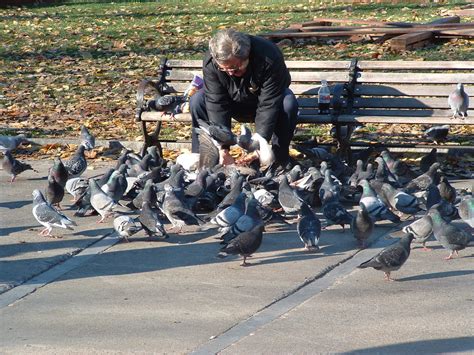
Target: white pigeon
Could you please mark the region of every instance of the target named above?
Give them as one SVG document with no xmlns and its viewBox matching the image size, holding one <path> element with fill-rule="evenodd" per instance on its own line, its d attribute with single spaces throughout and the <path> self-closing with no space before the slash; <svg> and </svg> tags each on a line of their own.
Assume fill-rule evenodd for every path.
<svg viewBox="0 0 474 355">
<path fill-rule="evenodd" d="M 33 207 L 32 211 L 33 215 L 38 222 L 45 227 L 40 233 L 40 235 L 47 236 L 51 236 L 51 232 L 53 227 L 68 229 L 72 230 L 73 228 L 70 226 L 76 226 L 77 224 L 66 216 L 55 209 L 51 205 L 47 203 L 41 191 L 37 189 L 35 189 L 32 194 L 33 196 Z"/>
<path fill-rule="evenodd" d="M 100 214 L 101 218 L 97 223 L 102 223 L 112 212 L 116 205 L 115 201 L 104 192 L 102 190 L 94 179 L 90 179 L 91 193 L 90 201 L 93 208 Z"/>
</svg>

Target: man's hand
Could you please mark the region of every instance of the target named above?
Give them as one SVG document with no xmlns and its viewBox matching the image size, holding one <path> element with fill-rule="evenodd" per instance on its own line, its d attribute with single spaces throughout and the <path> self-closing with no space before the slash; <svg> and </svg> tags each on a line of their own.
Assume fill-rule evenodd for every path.
<svg viewBox="0 0 474 355">
<path fill-rule="evenodd" d="M 220 149 L 219 152 L 220 157 L 219 162 L 220 164 L 224 166 L 234 164 L 235 162 L 234 158 L 231 156 L 228 149 Z"/>
<path fill-rule="evenodd" d="M 242 157 L 235 162 L 239 165 L 245 165 L 249 164 L 253 161 L 259 158 L 258 152 L 256 151 L 253 152 L 248 154 Z"/>
</svg>

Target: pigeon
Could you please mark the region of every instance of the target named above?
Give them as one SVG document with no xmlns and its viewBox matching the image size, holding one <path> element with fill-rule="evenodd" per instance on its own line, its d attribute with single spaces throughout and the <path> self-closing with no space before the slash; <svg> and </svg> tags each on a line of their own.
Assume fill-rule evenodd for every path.
<svg viewBox="0 0 474 355">
<path fill-rule="evenodd" d="M 57 182 L 64 187 L 65 187 L 66 183 L 67 182 L 69 177 L 69 173 L 68 171 L 61 160 L 60 157 L 56 157 L 55 156 L 53 165 L 50 169 L 49 173 L 55 180 Z"/>
<path fill-rule="evenodd" d="M 291 170 L 287 173 L 288 182 L 291 184 L 296 181 L 301 179 L 303 176 L 303 172 L 300 164 L 295 164 Z"/>
<path fill-rule="evenodd" d="M 449 250 L 450 252 L 449 256 L 444 259 L 447 260 L 452 259 L 454 254 L 458 255 L 458 251 L 466 248 L 469 243 L 471 239 L 471 233 L 445 221 L 435 205 L 429 211 L 429 216 L 431 217 L 433 226 L 433 233 L 436 239 L 444 248 Z"/>
<path fill-rule="evenodd" d="M 166 231 L 156 211 L 152 209 L 152 205 L 147 201 L 143 201 L 141 211 L 138 219 L 146 233 L 150 237 L 156 236 L 161 237 L 164 239 L 170 238 Z"/>
<path fill-rule="evenodd" d="M 460 203 L 458 208 L 459 212 L 459 214 L 462 220 L 471 226 L 471 228 L 474 228 L 474 197 L 472 196 L 468 195 L 464 196 Z"/>
<path fill-rule="evenodd" d="M 376 181 L 387 182 L 394 185 L 395 186 L 399 186 L 399 184 L 396 178 L 390 171 L 387 166 L 387 165 L 384 160 L 381 156 L 380 156 L 375 159 L 375 161 L 378 165 L 377 164 L 377 169 L 375 175 L 375 179 Z"/>
<path fill-rule="evenodd" d="M 13 183 L 18 175 L 27 170 L 32 170 L 37 173 L 39 172 L 34 169 L 31 165 L 18 160 L 14 158 L 9 150 L 4 152 L 4 157 L 2 163 L 2 167 L 4 171 L 8 173 L 11 177 L 10 182 Z"/>
<path fill-rule="evenodd" d="M 86 150 L 91 150 L 95 148 L 95 138 L 88 130 L 84 125 L 81 125 L 81 145 L 83 145 L 84 146 Z"/>
<path fill-rule="evenodd" d="M 178 228 L 179 233 L 184 226 L 195 225 L 200 225 L 201 223 L 200 219 L 188 208 L 184 204 L 176 195 L 174 189 L 170 184 L 166 184 L 164 188 L 165 190 L 165 194 L 163 203 L 161 209 L 173 226 L 173 228 Z"/>
<path fill-rule="evenodd" d="M 440 164 L 437 162 L 432 164 L 427 172 L 410 181 L 404 188 L 403 190 L 408 193 L 411 193 L 419 191 L 426 191 L 426 190 L 430 184 L 439 184 L 439 176 L 438 169 L 440 168 Z"/>
<path fill-rule="evenodd" d="M 242 191 L 242 187 L 244 183 L 244 178 L 241 174 L 236 173 L 232 175 L 231 176 L 231 190 L 227 193 L 223 199 L 218 205 L 216 209 L 217 213 L 223 210 L 229 206 L 233 204 Z"/>
<path fill-rule="evenodd" d="M 252 152 L 256 150 L 259 146 L 258 142 L 252 139 L 252 133 L 250 129 L 247 125 L 243 124 L 241 124 L 241 133 L 238 137 L 237 140 L 237 144 L 242 148 L 248 152 Z"/>
<path fill-rule="evenodd" d="M 387 183 L 383 183 L 381 190 L 382 193 L 392 210 L 398 211 L 409 215 L 413 215 L 420 211 L 420 207 L 418 199 L 414 196 L 402 191 L 395 188 L 391 185 Z"/>
<path fill-rule="evenodd" d="M 311 209 L 308 204 L 302 202 L 302 206 L 299 215 L 300 217 L 297 224 L 297 229 L 298 235 L 301 240 L 304 244 L 305 250 L 310 251 L 315 251 L 319 250 L 318 244 L 321 232 L 321 222 L 315 214 Z"/>
<path fill-rule="evenodd" d="M 360 205 L 360 210 L 358 210 L 356 216 L 352 219 L 351 224 L 351 231 L 358 242 L 361 248 L 366 248 L 366 242 L 370 237 L 374 229 L 374 223 L 367 210 L 363 204 Z"/>
<path fill-rule="evenodd" d="M 302 204 L 302 200 L 295 190 L 294 190 L 289 186 L 287 177 L 284 174 L 280 176 L 279 181 L 278 200 L 281 206 L 286 214 L 294 214 L 298 213 L 301 208 Z"/>
<path fill-rule="evenodd" d="M 234 224 L 230 227 L 229 232 L 222 236 L 224 243 L 228 244 L 231 239 L 238 235 L 242 233 L 250 230 L 254 228 L 258 224 L 263 222 L 258 210 L 258 201 L 252 194 L 248 199 L 245 214 L 241 215 Z"/>
<path fill-rule="evenodd" d="M 138 226 L 134 219 L 129 216 L 121 215 L 117 217 L 116 217 L 113 222 L 114 229 L 118 234 L 119 236 L 123 238 L 128 242 L 129 242 L 129 237 L 135 234 L 141 230 L 140 226 Z"/>
<path fill-rule="evenodd" d="M 446 176 L 444 176 L 444 175 L 440 177 L 440 184 L 439 182 L 438 187 L 440 194 L 440 196 L 448 202 L 450 203 L 454 203 L 457 195 L 456 190 L 449 182 Z"/>
<path fill-rule="evenodd" d="M 55 206 L 60 210 L 61 209 L 60 204 L 60 203 L 63 199 L 65 191 L 64 187 L 59 184 L 51 175 L 48 175 L 48 185 L 45 192 L 45 196 L 47 201 L 50 205 Z"/>
<path fill-rule="evenodd" d="M 219 145 L 204 129 L 194 128 L 198 134 L 199 144 L 199 160 L 198 169 L 201 170 L 208 168 L 210 169 L 219 164 L 220 155 L 219 152 Z"/>
<path fill-rule="evenodd" d="M 24 134 L 18 134 L 20 135 L 12 136 L 0 135 L 0 151 L 4 152 L 6 151 L 10 151 L 15 149 L 19 146 L 24 143 L 30 143 L 30 142 L 26 137 Z"/>
<path fill-rule="evenodd" d="M 432 150 L 426 155 L 421 158 L 420 163 L 420 170 L 424 173 L 428 171 L 431 165 L 437 162 L 437 150 L 436 148 L 432 148 Z"/>
<path fill-rule="evenodd" d="M 102 186 L 102 190 L 109 196 L 117 203 L 121 200 L 124 195 L 127 188 L 127 181 L 124 175 L 119 171 L 115 170 L 110 177 L 106 184 Z"/>
<path fill-rule="evenodd" d="M 349 181 L 348 180 L 349 185 L 356 187 L 359 180 L 359 175 L 363 170 L 363 164 L 364 164 L 362 160 L 357 160 L 356 163 L 356 169 L 352 175 L 350 176 Z"/>
<path fill-rule="evenodd" d="M 89 185 L 89 181 L 88 180 L 83 178 L 78 177 L 76 178 L 68 179 L 65 185 L 65 189 L 68 193 L 72 195 L 75 201 L 85 192 Z"/>
<path fill-rule="evenodd" d="M 102 190 L 94 179 L 92 179 L 89 181 L 91 189 L 90 202 L 92 206 L 99 214 L 102 218 L 97 223 L 101 223 L 110 215 L 117 204 L 113 199 L 104 192 Z"/>
<path fill-rule="evenodd" d="M 43 195 L 40 190 L 36 189 L 32 192 L 33 198 L 33 207 L 32 212 L 37 221 L 45 227 L 40 233 L 40 235 L 47 236 L 51 236 L 52 227 L 56 227 L 73 230 L 72 226 L 76 226 L 77 224 L 66 216 L 55 209 L 49 204 L 46 201 Z"/>
<path fill-rule="evenodd" d="M 264 227 L 263 223 L 256 225 L 252 230 L 240 234 L 229 242 L 230 243 L 220 249 L 219 257 L 225 257 L 230 254 L 239 254 L 243 257 L 243 261 L 240 266 L 247 266 L 250 264 L 246 262 L 247 257 L 251 256 L 252 254 L 256 252 L 261 245 L 262 241 Z"/>
<path fill-rule="evenodd" d="M 216 141 L 218 146 L 231 146 L 237 143 L 237 137 L 230 129 L 230 128 L 220 124 L 212 123 L 214 124 L 209 124 L 206 122 L 200 121 L 200 129 L 205 131 L 211 137 Z"/>
<path fill-rule="evenodd" d="M 387 220 L 396 223 L 400 223 L 400 218 L 393 213 L 388 208 L 383 202 L 377 195 L 370 185 L 367 180 L 362 180 L 358 183 L 363 189 L 359 204 L 363 204 L 370 216 L 374 221 Z"/>
<path fill-rule="evenodd" d="M 432 184 L 427 187 L 426 204 L 426 209 L 431 209 L 435 204 L 437 209 L 446 221 L 450 221 L 459 218 L 458 209 L 452 204 L 448 202 L 444 199 L 441 196 L 439 189 L 436 185 Z"/>
<path fill-rule="evenodd" d="M 426 242 L 431 236 L 433 231 L 432 220 L 429 215 L 424 215 L 424 216 L 416 220 L 410 224 L 402 228 L 403 233 L 412 233 L 414 237 L 414 242 L 422 244 L 423 250 L 427 251 L 432 250 L 426 246 Z"/>
<path fill-rule="evenodd" d="M 87 161 L 85 155 L 84 156 L 85 146 L 81 144 L 80 144 L 77 149 L 75 153 L 70 159 L 65 161 L 64 165 L 67 170 L 69 174 L 69 177 L 78 177 L 86 170 L 87 166 Z"/>
<path fill-rule="evenodd" d="M 413 234 L 407 233 L 402 236 L 398 242 L 387 247 L 371 259 L 359 265 L 358 268 L 363 268 L 372 267 L 377 270 L 380 270 L 384 272 L 384 279 L 387 281 L 395 281 L 390 276 L 391 272 L 399 269 L 407 260 L 410 254 L 410 247 L 411 243 L 414 238 Z"/>
<path fill-rule="evenodd" d="M 210 221 L 210 223 L 224 228 L 230 227 L 237 222 L 240 216 L 244 215 L 245 207 L 245 200 L 246 196 L 244 192 L 241 192 L 232 205 L 229 206 L 220 212 L 213 218 Z"/>
<path fill-rule="evenodd" d="M 312 160 L 316 162 L 324 161 L 328 161 L 333 155 L 325 149 L 321 147 L 305 147 L 304 145 L 300 144 L 301 145 L 296 144 L 294 145 L 295 149 L 304 154 L 307 158 Z"/>
<path fill-rule="evenodd" d="M 324 227 L 325 230 L 328 226 L 338 224 L 343 228 L 342 231 L 344 234 L 345 230 L 345 224 L 350 225 L 352 221 L 353 217 L 341 204 L 338 199 L 334 198 L 330 200 L 323 203 L 322 210 L 323 214 L 326 219 L 326 224 Z"/>
<path fill-rule="evenodd" d="M 326 169 L 324 173 L 324 180 L 320 187 L 319 192 L 319 197 L 322 204 L 323 204 L 327 201 L 335 199 L 339 199 L 341 190 L 341 187 L 333 180 L 332 173 L 330 169 Z"/>
<path fill-rule="evenodd" d="M 260 166 L 269 167 L 275 162 L 275 155 L 270 144 L 267 141 L 267 140 L 258 133 L 254 133 L 251 139 L 257 142 L 259 147 L 258 150 L 257 149 L 260 165 Z"/>
<path fill-rule="evenodd" d="M 452 110 L 453 114 L 452 118 L 454 118 L 458 115 L 463 118 L 467 117 L 467 113 L 469 105 L 469 98 L 468 94 L 464 91 L 464 87 L 462 83 L 458 83 L 456 89 L 449 95 L 448 100 L 448 104 Z"/>
<path fill-rule="evenodd" d="M 191 209 L 193 209 L 199 197 L 203 195 L 206 191 L 206 179 L 210 172 L 206 169 L 199 171 L 199 172 L 194 182 L 190 184 L 185 188 L 184 195 L 188 204 Z"/>
<path fill-rule="evenodd" d="M 429 138 L 435 142 L 437 144 L 438 144 L 445 141 L 449 132 L 449 125 L 437 125 L 425 130 L 424 134 Z"/>
<path fill-rule="evenodd" d="M 394 159 L 390 154 L 388 150 L 385 150 L 380 153 L 382 158 L 385 162 L 390 172 L 392 173 L 396 180 L 400 185 L 404 185 L 416 177 L 416 176 L 406 163 L 398 159 Z"/>
<path fill-rule="evenodd" d="M 144 201 L 150 202 L 151 206 L 155 206 L 157 202 L 157 195 L 155 191 L 155 186 L 152 181 L 153 180 L 147 180 L 143 189 L 131 202 L 126 205 L 129 208 L 133 210 L 141 208 L 142 205 Z"/>
</svg>

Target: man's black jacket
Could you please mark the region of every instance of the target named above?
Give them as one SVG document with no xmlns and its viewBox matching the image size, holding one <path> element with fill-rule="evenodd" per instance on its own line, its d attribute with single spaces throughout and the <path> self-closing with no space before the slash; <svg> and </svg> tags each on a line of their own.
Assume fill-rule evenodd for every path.
<svg viewBox="0 0 474 355">
<path fill-rule="evenodd" d="M 278 47 L 273 43 L 263 38 L 249 35 L 251 42 L 251 47 L 248 66 L 245 75 L 241 78 L 237 78 L 219 70 L 208 51 L 203 62 L 204 85 L 206 98 L 206 107 L 209 119 L 211 123 L 224 125 L 230 128 L 230 122 L 233 106 L 240 103 L 243 109 L 248 111 L 256 108 L 255 122 L 256 126 L 256 132 L 266 139 L 270 140 L 282 106 L 283 94 L 285 90 L 291 84 L 291 78 L 282 54 Z"/>
</svg>

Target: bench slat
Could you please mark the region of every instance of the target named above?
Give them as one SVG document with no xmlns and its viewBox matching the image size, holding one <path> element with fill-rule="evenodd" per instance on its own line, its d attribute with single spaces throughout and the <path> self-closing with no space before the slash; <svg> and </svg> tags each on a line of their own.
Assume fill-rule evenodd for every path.
<svg viewBox="0 0 474 355">
<path fill-rule="evenodd" d="M 446 117 L 448 121 L 452 115 L 452 111 L 447 109 L 436 109 L 422 110 L 424 109 L 416 110 L 394 110 L 396 109 L 388 110 L 366 109 L 354 109 L 351 113 L 355 115 L 370 116 L 392 116 L 413 117 L 414 115 L 422 117 L 430 117 L 434 116 L 441 117 Z M 471 115 L 471 111 L 468 111 L 468 116 Z"/>
<path fill-rule="evenodd" d="M 415 84 L 411 85 L 392 85 L 388 86 L 380 85 L 370 85 L 357 85 L 355 89 L 356 95 L 377 96 L 435 96 L 447 97 L 455 89 L 455 85 L 419 85 Z M 467 93 L 473 97 L 474 97 L 474 89 L 465 88 Z"/>
<path fill-rule="evenodd" d="M 447 116 L 418 117 L 386 116 L 370 116 L 348 115 L 340 115 L 338 118 L 338 122 L 343 123 L 371 123 L 409 124 L 446 124 Z M 315 116 L 310 115 L 306 116 L 300 116 L 298 122 L 303 123 L 329 123 L 328 118 L 324 116 L 314 115 Z M 458 125 L 474 125 L 474 119 L 470 118 L 462 119 L 457 118 L 449 120 L 449 124 Z"/>
<path fill-rule="evenodd" d="M 413 108 L 417 109 L 444 108 L 448 109 L 449 107 L 447 100 L 447 98 L 424 98 L 420 97 L 414 98 L 354 98 L 354 107 L 359 108 L 363 107 L 368 108 Z"/>
<path fill-rule="evenodd" d="M 359 61 L 358 66 L 363 70 L 379 70 L 383 69 L 398 70 L 439 70 L 443 71 L 450 70 L 474 70 L 474 61 Z"/>
<path fill-rule="evenodd" d="M 362 72 L 357 82 L 386 83 L 420 83 L 418 84 L 427 83 L 454 84 L 461 82 L 467 84 L 474 84 L 474 73 L 408 73 L 390 73 L 382 72 L 378 73 L 372 72 Z"/>
<path fill-rule="evenodd" d="M 350 61 L 289 61 L 285 61 L 288 68 L 293 69 L 305 69 L 330 70 L 339 69 L 343 71 L 349 69 L 350 65 Z M 176 69 L 181 68 L 187 69 L 192 68 L 202 70 L 202 60 L 169 60 L 168 65 L 172 68 Z"/>
</svg>

